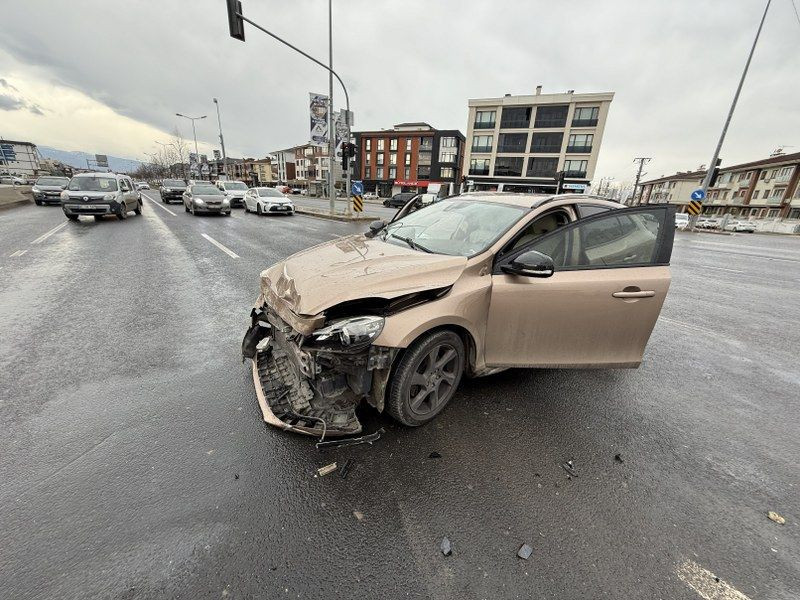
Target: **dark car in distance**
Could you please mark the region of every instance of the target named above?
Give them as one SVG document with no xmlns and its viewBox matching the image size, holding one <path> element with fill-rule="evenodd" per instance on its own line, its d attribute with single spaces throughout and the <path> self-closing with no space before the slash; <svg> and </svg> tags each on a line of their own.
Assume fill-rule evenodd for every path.
<svg viewBox="0 0 800 600">
<path fill-rule="evenodd" d="M 70 181 L 68 177 L 52 176 L 42 176 L 37 179 L 32 188 L 34 199 L 36 205 L 41 205 L 49 203 L 60 205 L 61 196 L 61 192 L 65 190 Z"/>
<path fill-rule="evenodd" d="M 411 192 L 404 192 L 393 195 L 390 199 L 389 197 L 383 201 L 384 206 L 389 207 L 394 207 L 398 208 L 402 207 L 411 199 L 418 194 Z"/>
<path fill-rule="evenodd" d="M 183 195 L 187 188 L 187 184 L 183 180 L 177 179 L 166 179 L 162 181 L 160 189 L 160 198 L 163 203 L 169 203 L 173 201 L 182 201 Z"/>
</svg>

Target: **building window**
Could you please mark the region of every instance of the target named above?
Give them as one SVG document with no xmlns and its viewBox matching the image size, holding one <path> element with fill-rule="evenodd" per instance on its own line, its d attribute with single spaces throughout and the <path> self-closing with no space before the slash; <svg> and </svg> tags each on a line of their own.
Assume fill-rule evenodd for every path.
<svg viewBox="0 0 800 600">
<path fill-rule="evenodd" d="M 489 169 L 490 159 L 482 158 L 473 158 L 470 160 L 469 175 L 489 175 Z"/>
<path fill-rule="evenodd" d="M 384 164 L 385 155 L 381 153 L 376 155 L 376 160 L 377 158 L 376 164 L 379 166 L 383 166 Z"/>
<path fill-rule="evenodd" d="M 440 170 L 440 174 L 441 178 L 446 179 L 452 179 L 454 176 L 454 169 L 451 167 L 442 167 Z"/>
<path fill-rule="evenodd" d="M 382 166 L 378 166 L 376 170 L 376 179 L 383 179 L 384 175 L 384 169 Z"/>
<path fill-rule="evenodd" d="M 389 156 L 389 164 L 392 165 L 396 165 L 397 163 L 397 155 L 395 152 L 391 152 Z"/>
<path fill-rule="evenodd" d="M 496 119 L 496 110 L 484 111 L 478 110 L 476 114 L 474 125 L 474 129 L 492 129 L 495 127 Z"/>
<path fill-rule="evenodd" d="M 398 143 L 398 139 L 396 138 L 391 138 L 390 141 L 390 151 L 397 151 Z"/>
<path fill-rule="evenodd" d="M 550 178 L 555 177 L 559 159 L 556 157 L 533 157 L 528 160 L 527 177 L 545 177 Z"/>
<path fill-rule="evenodd" d="M 567 105 L 560 106 L 538 106 L 534 124 L 534 128 L 561 127 L 565 126 L 569 107 Z"/>
<path fill-rule="evenodd" d="M 494 176 L 522 176 L 523 161 L 523 157 L 499 157 L 495 160 L 494 171 Z"/>
<path fill-rule="evenodd" d="M 752 197 L 753 200 L 757 200 L 759 196 L 759 190 L 755 190 Z"/>
<path fill-rule="evenodd" d="M 411 151 L 411 148 L 412 142 L 411 138 L 407 138 L 405 142 L 405 147 L 406 151 Z"/>
<path fill-rule="evenodd" d="M 752 175 L 752 172 L 746 172 L 744 173 L 740 173 L 738 177 L 737 181 L 741 182 L 744 181 L 749 181 Z"/>
<path fill-rule="evenodd" d="M 501 120 L 501 128 L 528 128 L 530 124 L 530 120 L 532 109 L 532 107 L 505 107 L 502 109 Z"/>
<path fill-rule="evenodd" d="M 573 117 L 572 126 L 577 127 L 596 126 L 598 121 L 599 111 L 599 107 L 577 107 L 574 112 Z"/>
<path fill-rule="evenodd" d="M 419 166 L 417 176 L 418 180 L 427 180 L 430 178 L 431 168 L 430 166 Z"/>
<path fill-rule="evenodd" d="M 568 153 L 591 153 L 593 142 L 593 134 L 570 134 L 566 151 Z"/>
<path fill-rule="evenodd" d="M 428 166 L 431 165 L 432 157 L 432 152 L 419 152 L 418 157 L 418 162 L 417 160 L 418 165 L 424 165 Z"/>
<path fill-rule="evenodd" d="M 377 140 L 377 150 L 380 152 L 384 150 L 384 148 L 385 140 L 382 138 L 378 139 Z"/>
<path fill-rule="evenodd" d="M 404 156 L 404 164 L 406 165 L 410 165 L 411 163 L 411 155 L 410 153 L 406 153 Z"/>
<path fill-rule="evenodd" d="M 411 171 L 410 167 L 405 167 L 404 170 L 404 178 L 405 180 L 409 180 L 411 176 Z"/>
<path fill-rule="evenodd" d="M 565 177 L 580 178 L 585 177 L 588 164 L 588 160 L 565 160 L 564 165 Z"/>
<path fill-rule="evenodd" d="M 474 135 L 472 142 L 472 152 L 491 152 L 493 145 L 493 135 Z"/>
<path fill-rule="evenodd" d="M 440 148 L 456 148 L 456 137 L 442 137 L 440 140 Z"/>
<path fill-rule="evenodd" d="M 371 138 L 367 138 L 365 141 L 365 149 L 368 153 L 371 149 Z"/>
<path fill-rule="evenodd" d="M 391 179 L 395 179 L 396 177 L 396 166 L 390 166 L 388 170 L 388 178 Z"/>
<path fill-rule="evenodd" d="M 779 210 L 777 209 L 770 209 L 768 212 L 767 217 L 769 218 L 773 218 L 778 217 Z"/>
<path fill-rule="evenodd" d="M 370 166 L 371 164 L 371 155 L 368 151 L 365 155 L 365 164 L 366 166 Z"/>
<path fill-rule="evenodd" d="M 766 189 L 764 192 L 764 199 L 768 198 L 770 194 L 771 189 Z"/>
<path fill-rule="evenodd" d="M 560 153 L 564 134 L 561 132 L 551 132 L 547 133 L 533 133 L 532 138 L 530 151 L 533 153 Z"/>
<path fill-rule="evenodd" d="M 524 153 L 527 142 L 527 133 L 501 133 L 498 137 L 498 144 L 497 153 Z"/>
<path fill-rule="evenodd" d="M 420 138 L 419 151 L 432 151 L 433 147 L 433 137 L 424 137 Z"/>
<path fill-rule="evenodd" d="M 448 152 L 442 151 L 440 153 L 439 162 L 446 163 L 456 163 L 456 154 L 453 152 Z"/>
</svg>

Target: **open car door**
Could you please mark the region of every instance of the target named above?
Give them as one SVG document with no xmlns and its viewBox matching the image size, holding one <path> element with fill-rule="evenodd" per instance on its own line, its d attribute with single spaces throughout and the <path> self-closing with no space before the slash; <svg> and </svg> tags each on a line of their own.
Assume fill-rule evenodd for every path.
<svg viewBox="0 0 800 600">
<path fill-rule="evenodd" d="M 545 235 L 500 258 L 493 267 L 491 296 L 485 341 L 485 359 L 487 366 L 551 367 L 638 367 L 670 284 L 669 264 L 674 236 L 674 206 L 659 205 L 609 211 L 579 220 Z M 542 257 L 543 268 L 523 269 L 515 259 L 526 260 L 522 255 Z"/>
<path fill-rule="evenodd" d="M 418 194 L 412 198 L 402 206 L 390 221 L 393 222 L 411 213 L 431 205 L 437 200 L 435 194 Z"/>
</svg>

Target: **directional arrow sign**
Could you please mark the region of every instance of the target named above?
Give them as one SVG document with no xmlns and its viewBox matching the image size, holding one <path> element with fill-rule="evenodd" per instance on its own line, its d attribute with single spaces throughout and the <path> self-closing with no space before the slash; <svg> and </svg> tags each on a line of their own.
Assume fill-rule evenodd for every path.
<svg viewBox="0 0 800 600">
<path fill-rule="evenodd" d="M 705 190 L 701 189 L 696 189 L 698 190 L 694 190 L 691 194 L 691 199 L 694 200 L 698 200 L 702 201 L 706 196 Z"/>
</svg>

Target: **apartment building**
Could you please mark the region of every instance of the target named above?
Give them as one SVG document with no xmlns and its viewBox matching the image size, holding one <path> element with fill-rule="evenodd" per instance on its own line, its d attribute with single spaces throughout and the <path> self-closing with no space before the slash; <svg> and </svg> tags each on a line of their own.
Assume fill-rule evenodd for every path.
<svg viewBox="0 0 800 600">
<path fill-rule="evenodd" d="M 295 147 L 276 151 L 269 154 L 272 159 L 274 175 L 278 183 L 283 184 L 294 183 L 296 178 L 295 167 Z"/>
<path fill-rule="evenodd" d="M 688 203 L 692 192 L 700 187 L 706 174 L 705 169 L 687 172 L 679 172 L 673 175 L 660 177 L 640 183 L 640 192 L 635 200 L 631 199 L 632 204 L 650 204 L 669 203 L 678 205 L 678 212 L 685 212 L 685 207 Z"/>
<path fill-rule="evenodd" d="M 298 185 L 307 189 L 310 195 L 320 195 L 325 193 L 330 163 L 327 146 L 321 146 L 314 144 L 308 143 L 303 145 L 295 147 L 295 178 Z"/>
<path fill-rule="evenodd" d="M 424 193 L 431 183 L 440 183 L 451 192 L 457 191 L 462 176 L 461 167 L 464 154 L 465 137 L 459 130 L 439 130 L 424 122 L 399 123 L 390 129 L 357 132 L 353 134 L 357 152 L 354 162 L 354 179 L 362 180 L 366 191 L 375 193 L 384 198 L 400 192 Z"/>
<path fill-rule="evenodd" d="M 38 175 L 40 170 L 38 149 L 35 144 L 25 141 L 18 141 L 8 140 L 0 138 L 0 174 L 6 174 L 22 176 L 27 176 L 32 178 Z"/>
<path fill-rule="evenodd" d="M 609 108 L 614 96 L 612 92 L 577 94 L 572 90 L 565 93 L 542 94 L 541 86 L 537 86 L 535 95 L 505 96 L 498 98 L 469 99 L 469 108 L 466 151 L 464 163 L 468 188 L 479 190 L 492 190 L 502 183 L 505 190 L 544 193 L 555 193 L 557 174 L 563 170 L 565 177 L 563 189 L 573 192 L 584 192 L 593 177 Z"/>
</svg>

